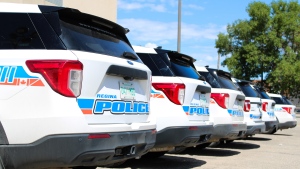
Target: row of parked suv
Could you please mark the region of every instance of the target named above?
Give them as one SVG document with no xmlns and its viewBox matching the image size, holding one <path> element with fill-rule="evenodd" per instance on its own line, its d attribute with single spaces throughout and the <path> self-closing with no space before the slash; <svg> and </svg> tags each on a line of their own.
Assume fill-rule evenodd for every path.
<svg viewBox="0 0 300 169">
<path fill-rule="evenodd" d="M 128 29 L 102 18 L 83 13 L 74 9 L 48 6 L 0 3 L 0 18 L 2 25 L 0 32 L 0 133 L 0 168 L 33 168 L 72 167 L 77 168 L 118 165 L 129 159 L 136 158 L 159 157 L 166 153 L 179 152 L 188 147 L 205 147 L 217 142 L 228 142 L 263 132 L 273 133 L 280 129 L 285 129 L 297 126 L 294 113 L 294 108 L 283 96 L 269 94 L 245 81 L 233 79 L 230 73 L 205 67 L 196 68 L 192 57 L 174 51 L 132 46 L 126 36 Z"/>
</svg>

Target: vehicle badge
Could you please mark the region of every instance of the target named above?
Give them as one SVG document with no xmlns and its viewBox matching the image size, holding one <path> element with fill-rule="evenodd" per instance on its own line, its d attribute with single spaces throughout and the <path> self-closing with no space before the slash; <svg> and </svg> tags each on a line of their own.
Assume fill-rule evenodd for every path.
<svg viewBox="0 0 300 169">
<path fill-rule="evenodd" d="M 130 65 L 134 65 L 132 64 L 134 63 L 128 60 L 127 61 Z"/>
</svg>

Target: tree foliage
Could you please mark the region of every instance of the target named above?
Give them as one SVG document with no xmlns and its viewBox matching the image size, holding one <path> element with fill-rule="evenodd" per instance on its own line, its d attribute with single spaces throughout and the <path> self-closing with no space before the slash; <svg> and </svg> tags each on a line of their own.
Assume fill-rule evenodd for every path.
<svg viewBox="0 0 300 169">
<path fill-rule="evenodd" d="M 282 0 L 274 1 L 270 4 L 256 1 L 249 4 L 246 10 L 250 19 L 238 20 L 227 26 L 227 34 L 220 33 L 216 42 L 216 47 L 221 56 L 226 56 L 226 58 L 222 63 L 222 65 L 226 65 L 232 74 L 237 78 L 248 80 L 259 77 L 263 77 L 262 74 L 266 77 L 266 82 L 272 92 L 279 93 L 289 96 L 299 97 L 300 93 L 300 10 L 300 6 L 297 1 L 292 1 L 288 2 Z"/>
</svg>

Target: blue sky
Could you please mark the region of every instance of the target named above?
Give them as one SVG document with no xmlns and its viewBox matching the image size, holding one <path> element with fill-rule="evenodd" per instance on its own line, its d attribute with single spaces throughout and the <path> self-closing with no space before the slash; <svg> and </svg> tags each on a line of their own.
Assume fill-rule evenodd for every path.
<svg viewBox="0 0 300 169">
<path fill-rule="evenodd" d="M 239 19 L 248 19 L 246 8 L 250 2 L 254 0 L 182 0 L 181 37 L 181 53 L 187 54 L 198 60 L 195 63 L 196 66 L 203 66 L 208 65 L 213 68 L 217 68 L 217 49 L 214 47 L 217 36 L 220 32 L 226 33 L 226 26 Z M 162 46 L 162 49 L 177 50 L 178 4 L 178 0 L 118 0 L 117 23 L 123 26 L 130 29 L 130 31 L 127 35 L 132 45 L 135 45 L 151 47 Z M 273 0 L 260 0 L 263 2 L 270 4 Z M 227 68 L 220 66 L 220 69 L 227 70 Z M 224 60 L 223 56 L 220 61 Z"/>
</svg>

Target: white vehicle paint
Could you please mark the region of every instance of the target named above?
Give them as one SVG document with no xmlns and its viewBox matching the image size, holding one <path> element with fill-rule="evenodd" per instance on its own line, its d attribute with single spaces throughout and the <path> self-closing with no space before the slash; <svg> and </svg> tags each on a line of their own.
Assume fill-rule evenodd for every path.
<svg viewBox="0 0 300 169">
<path fill-rule="evenodd" d="M 100 166 L 124 161 L 124 160 L 141 156 L 154 146 L 156 134 L 156 126 L 155 121 L 151 121 L 149 108 L 151 81 L 151 71 L 139 59 L 133 50 L 125 35 L 126 31 L 123 27 L 104 19 L 67 8 L 44 6 L 0 3 L 0 20 L 2 24 L 0 34 L 0 131 L 0 161 L 4 167 L 8 166 L 12 168 L 43 168 L 83 166 Z"/>
<path fill-rule="evenodd" d="M 231 75 L 228 73 L 223 71 L 210 68 L 202 67 L 196 67 L 197 71 L 201 74 L 201 76 L 205 77 L 207 82 L 212 86 L 212 89 L 210 101 L 210 119 L 214 124 L 214 131 L 212 137 L 210 141 L 212 142 L 216 142 L 220 140 L 232 140 L 243 137 L 247 130 L 247 125 L 244 119 L 244 114 L 243 109 L 245 98 L 244 94 L 240 91 L 237 90 L 237 89 L 231 80 Z"/>
<path fill-rule="evenodd" d="M 281 95 L 280 94 L 268 93 L 267 94 L 276 102 L 275 109 L 275 114 L 278 120 L 279 124 L 279 125 L 278 129 L 282 130 L 283 129 L 293 128 L 297 126 L 297 121 L 295 111 L 296 106 L 294 105 Z"/>
<path fill-rule="evenodd" d="M 258 94 L 261 99 L 262 103 L 261 109 L 262 115 L 262 119 L 265 123 L 266 127 L 265 131 L 262 133 L 266 133 L 271 134 L 277 131 L 278 127 L 278 122 L 275 115 L 274 111 L 275 107 L 276 104 L 274 100 L 273 100 L 269 97 L 268 96 L 262 88 L 261 90 L 258 86 L 250 85 Z"/>
<path fill-rule="evenodd" d="M 247 129 L 246 136 L 250 136 L 253 135 L 258 134 L 265 131 L 265 122 L 262 120 L 261 103 L 262 105 L 261 98 L 257 97 L 257 93 L 254 91 L 252 89 L 247 81 L 243 81 L 233 78 L 232 79 L 232 80 L 235 84 L 239 86 L 245 95 L 246 96 L 245 100 L 244 109 L 244 119 L 247 123 Z M 250 93 L 247 92 L 249 91 Z"/>
<path fill-rule="evenodd" d="M 157 122 L 157 136 L 156 143 L 153 149 L 149 151 L 154 153 L 159 152 L 165 152 L 175 148 L 189 147 L 194 146 L 206 141 L 211 135 L 213 128 L 213 123 L 209 121 L 210 112 L 209 107 L 210 94 L 211 88 L 209 84 L 203 81 L 176 75 L 174 67 L 178 66 L 177 72 L 181 66 L 172 61 L 176 58 L 186 65 L 185 67 L 187 70 L 194 70 L 188 63 L 192 58 L 188 56 L 183 56 L 188 60 L 182 60 L 183 55 L 175 52 L 161 50 L 156 50 L 152 48 L 148 48 L 137 46 L 133 46 L 135 51 L 146 65 L 149 67 L 152 72 L 152 94 L 150 107 L 151 111 L 151 118 Z"/>
</svg>

